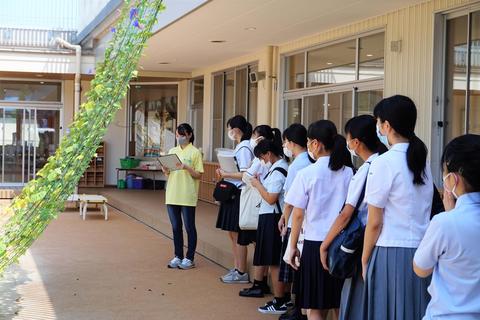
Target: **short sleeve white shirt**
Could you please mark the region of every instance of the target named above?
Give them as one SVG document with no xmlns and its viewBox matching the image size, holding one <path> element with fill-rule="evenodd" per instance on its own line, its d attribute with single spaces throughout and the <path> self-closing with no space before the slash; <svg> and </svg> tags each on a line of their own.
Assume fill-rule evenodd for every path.
<svg viewBox="0 0 480 320">
<path fill-rule="evenodd" d="M 353 175 L 352 168 L 346 167 L 334 172 L 328 167 L 330 156 L 320 158 L 313 164 L 299 171 L 294 181 L 287 194 L 285 201 L 295 207 L 305 210 L 305 223 L 304 234 L 306 240 L 317 241 L 323 241 L 325 238 L 331 226 L 341 210 L 345 202 L 349 183 Z"/>
<path fill-rule="evenodd" d="M 273 169 L 278 168 L 282 168 L 286 170 L 288 169 L 288 164 L 283 158 L 274 163 L 268 172 L 262 183 L 264 187 L 268 193 L 278 193 L 279 195 L 278 202 L 281 208 L 283 208 L 284 202 L 284 186 L 286 179 L 285 175 L 281 172 Z M 278 209 L 276 204 L 271 205 L 267 203 L 263 198 L 260 207 L 259 214 L 267 214 L 280 213 Z"/>
<path fill-rule="evenodd" d="M 480 319 L 480 203 L 480 192 L 463 195 L 459 197 L 453 210 L 436 215 L 432 220 L 414 256 L 415 265 L 423 269 L 434 268 L 431 284 L 428 289 L 431 296 L 424 319 L 436 319 L 469 320 Z"/>
<path fill-rule="evenodd" d="M 238 166 L 240 171 L 243 172 L 247 170 L 250 166 L 254 157 L 252 149 L 251 149 L 249 140 L 243 140 L 238 144 L 234 150 L 234 155 Z M 225 180 L 234 184 L 238 187 L 242 186 L 242 181 L 235 179 L 225 179 Z"/>
<path fill-rule="evenodd" d="M 287 194 L 298 172 L 302 169 L 312 164 L 312 163 L 309 158 L 308 153 L 309 152 L 304 152 L 296 156 L 293 161 L 290 165 L 288 169 L 288 175 L 284 186 L 285 194 Z M 288 221 L 287 227 L 291 229 L 293 215 L 291 214 Z"/>
<path fill-rule="evenodd" d="M 255 157 L 253 160 L 251 165 L 246 171 L 250 176 L 255 177 L 253 176 L 258 176 L 261 182 L 263 182 L 264 178 L 268 172 L 268 169 L 264 166 L 261 164 L 261 160 L 259 158 Z"/>
<path fill-rule="evenodd" d="M 362 164 L 356 173 L 352 178 L 349 185 L 346 203 L 354 207 L 356 207 L 360 197 L 363 190 L 366 185 L 367 174 L 369 170 L 370 166 L 374 159 L 378 158 L 378 152 L 370 156 L 365 163 Z M 367 221 L 368 207 L 365 197 L 364 197 L 358 211 L 358 217 L 365 226 Z"/>
<path fill-rule="evenodd" d="M 426 165 L 423 185 L 413 184 L 413 173 L 408 169 L 406 154 L 409 143 L 394 144 L 391 149 L 377 158 L 370 167 L 366 191 L 366 200 L 369 205 L 384 209 L 382 230 L 376 244 L 377 246 L 388 247 L 417 248 L 423 237 L 429 223 L 431 212 L 433 193 L 433 185 L 431 171 L 429 164 Z"/>
</svg>

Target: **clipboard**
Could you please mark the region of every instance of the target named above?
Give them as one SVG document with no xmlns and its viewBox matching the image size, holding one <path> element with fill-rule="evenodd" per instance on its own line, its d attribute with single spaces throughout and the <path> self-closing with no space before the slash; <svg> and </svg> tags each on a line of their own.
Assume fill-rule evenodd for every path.
<svg viewBox="0 0 480 320">
<path fill-rule="evenodd" d="M 178 157 L 176 154 L 167 154 L 169 155 L 162 156 L 157 158 L 157 160 L 161 165 L 165 167 L 170 171 L 171 171 L 182 170 L 175 165 L 180 164 L 182 164 L 182 162 Z"/>
<path fill-rule="evenodd" d="M 235 156 L 218 153 L 217 156 L 218 161 L 221 169 L 229 173 L 235 173 L 240 172 L 237 162 L 236 158 Z"/>
</svg>

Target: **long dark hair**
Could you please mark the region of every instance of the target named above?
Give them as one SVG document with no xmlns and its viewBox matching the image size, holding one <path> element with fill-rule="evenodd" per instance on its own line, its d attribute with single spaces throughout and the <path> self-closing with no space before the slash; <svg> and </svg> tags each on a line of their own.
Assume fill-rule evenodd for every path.
<svg viewBox="0 0 480 320">
<path fill-rule="evenodd" d="M 178 124 L 177 131 L 180 135 L 185 136 L 188 134 L 191 134 L 191 136 L 189 140 L 190 144 L 194 142 L 194 135 L 193 128 L 187 123 L 183 123 L 179 125 Z"/>
<path fill-rule="evenodd" d="M 376 133 L 376 121 L 374 117 L 370 115 L 362 115 L 351 118 L 347 121 L 345 125 L 345 133 L 350 135 L 352 139 L 357 139 L 363 143 L 367 148 L 370 152 L 382 154 L 387 151 L 386 147 L 379 139 Z"/>
<path fill-rule="evenodd" d="M 272 152 L 274 154 L 278 157 L 283 157 L 283 150 L 281 146 L 280 144 L 280 146 L 272 140 L 266 139 L 262 139 L 257 145 L 254 149 L 254 153 L 255 157 L 260 158 L 260 156 L 264 155 L 268 152 Z"/>
<path fill-rule="evenodd" d="M 243 134 L 241 140 L 241 141 L 248 140 L 251 138 L 252 132 L 252 126 L 246 119 L 246 118 L 241 115 L 236 115 L 228 120 L 227 123 L 227 127 L 228 125 L 231 129 L 238 128 Z"/>
<path fill-rule="evenodd" d="M 340 170 L 345 166 L 353 168 L 351 156 L 346 147 L 346 141 L 344 137 L 338 134 L 335 124 L 329 120 L 319 120 L 309 125 L 307 136 L 310 139 L 314 139 L 322 143 L 327 151 L 331 151 L 329 163 L 329 168 L 334 171 Z"/>
<path fill-rule="evenodd" d="M 417 117 L 417 109 L 413 101 L 408 97 L 401 95 L 395 95 L 388 98 L 385 98 L 378 103 L 374 110 L 374 116 L 382 122 L 389 121 L 391 127 L 400 135 L 409 140 L 409 146 L 407 150 L 407 163 L 408 167 L 414 176 L 413 183 L 421 185 L 425 183 L 424 178 L 426 163 L 428 151 L 426 145 L 416 136 L 414 131 Z"/>
<path fill-rule="evenodd" d="M 280 151 L 278 155 L 283 157 L 283 151 L 282 144 L 283 146 L 280 129 L 276 128 L 271 128 L 270 126 L 266 125 L 258 125 L 253 131 L 253 133 L 260 137 L 261 137 L 265 138 L 259 142 L 260 143 L 261 141 L 268 140 L 272 142 L 275 146 L 276 150 Z"/>
<path fill-rule="evenodd" d="M 445 148 L 442 157 L 442 163 L 446 168 L 448 172 L 454 172 L 460 174 L 465 180 L 468 185 L 471 189 L 470 192 L 480 192 L 480 135 L 468 134 L 457 137 L 450 142 L 449 142 Z"/>
</svg>

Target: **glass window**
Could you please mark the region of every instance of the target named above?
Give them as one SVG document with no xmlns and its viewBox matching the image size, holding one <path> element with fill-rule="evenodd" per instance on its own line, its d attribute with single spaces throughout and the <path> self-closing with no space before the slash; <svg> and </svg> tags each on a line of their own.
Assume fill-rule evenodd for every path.
<svg viewBox="0 0 480 320">
<path fill-rule="evenodd" d="M 164 84 L 166 85 L 133 85 L 130 91 L 130 132 L 129 155 L 140 157 L 156 157 L 167 152 L 176 145 L 175 133 L 177 114 L 177 104 L 178 90 L 177 85 Z"/>
<path fill-rule="evenodd" d="M 304 76 L 305 60 L 305 56 L 304 52 L 298 54 L 286 57 L 285 67 L 286 75 L 286 90 L 304 88 Z"/>
<path fill-rule="evenodd" d="M 16 81 L 8 80 L 0 80 L 0 100 L 9 101 L 26 101 L 49 102 L 61 102 L 61 90 L 62 88 L 61 83 L 41 81 L 35 82 Z"/>
<path fill-rule="evenodd" d="M 199 79 L 192 80 L 191 85 L 192 102 L 191 109 L 191 125 L 194 130 L 195 138 L 194 145 L 198 147 L 202 147 L 203 129 L 203 104 L 204 86 L 204 82 L 203 78 Z"/>
<path fill-rule="evenodd" d="M 467 44 L 468 16 L 464 16 L 453 19 L 447 21 L 447 39 L 446 62 L 446 100 L 445 113 L 447 121 L 445 123 L 445 143 L 447 143 L 455 137 L 465 133 L 466 132 L 465 123 L 466 84 L 467 82 L 466 74 L 467 62 Z"/>
<path fill-rule="evenodd" d="M 328 119 L 333 122 L 336 126 L 338 132 L 343 133 L 343 129 L 344 125 L 348 119 L 352 118 L 352 91 L 344 92 L 334 93 L 328 94 L 328 110 L 327 108 L 328 115 Z"/>
<path fill-rule="evenodd" d="M 322 48 L 308 52 L 307 62 L 308 80 L 308 87 L 348 82 L 356 80 L 355 60 L 356 50 L 356 40 L 352 40 Z"/>
<path fill-rule="evenodd" d="M 247 101 L 248 72 L 247 68 L 245 68 L 236 70 L 235 87 L 235 114 L 241 115 L 247 118 L 247 110 L 248 106 Z"/>
<path fill-rule="evenodd" d="M 235 115 L 234 93 L 235 91 L 235 78 L 234 80 L 235 72 L 228 72 L 225 76 L 225 85 L 224 108 L 224 126 L 226 126 L 226 122 Z M 223 146 L 227 148 L 233 148 L 234 146 L 232 141 L 228 137 L 228 130 L 224 130 L 224 142 Z"/>
<path fill-rule="evenodd" d="M 380 33 L 365 37 L 359 39 L 359 79 L 362 80 L 371 78 L 382 77 L 384 76 L 384 33 Z"/>
<path fill-rule="evenodd" d="M 306 127 L 313 122 L 324 119 L 325 111 L 325 95 L 321 94 L 323 95 L 310 96 L 304 97 L 304 118 L 303 123 Z"/>
<path fill-rule="evenodd" d="M 469 116 L 468 133 L 476 134 L 480 134 L 480 11 L 472 13 L 471 20 L 472 24 L 471 29 L 470 56 L 470 75 L 469 84 L 470 88 L 469 97 Z"/>
<path fill-rule="evenodd" d="M 357 92 L 357 115 L 361 115 L 368 114 L 373 115 L 373 110 L 377 103 L 381 101 L 383 97 L 383 90 L 368 90 L 370 91 L 365 91 Z"/>
<path fill-rule="evenodd" d="M 301 123 L 301 119 L 302 99 L 295 99 L 291 100 L 287 100 L 286 103 L 286 120 L 285 118 L 286 124 L 285 122 L 286 127 L 294 123 Z"/>
</svg>

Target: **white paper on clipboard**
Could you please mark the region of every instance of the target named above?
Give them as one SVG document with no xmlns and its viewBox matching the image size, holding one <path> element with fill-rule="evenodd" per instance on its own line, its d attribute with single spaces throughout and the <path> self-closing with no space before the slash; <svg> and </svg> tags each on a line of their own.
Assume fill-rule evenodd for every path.
<svg viewBox="0 0 480 320">
<path fill-rule="evenodd" d="M 171 154 L 163 156 L 157 158 L 161 165 L 165 167 L 170 171 L 180 170 L 181 169 L 177 167 L 177 164 L 182 164 L 181 160 L 180 160 L 176 154 Z"/>
</svg>

